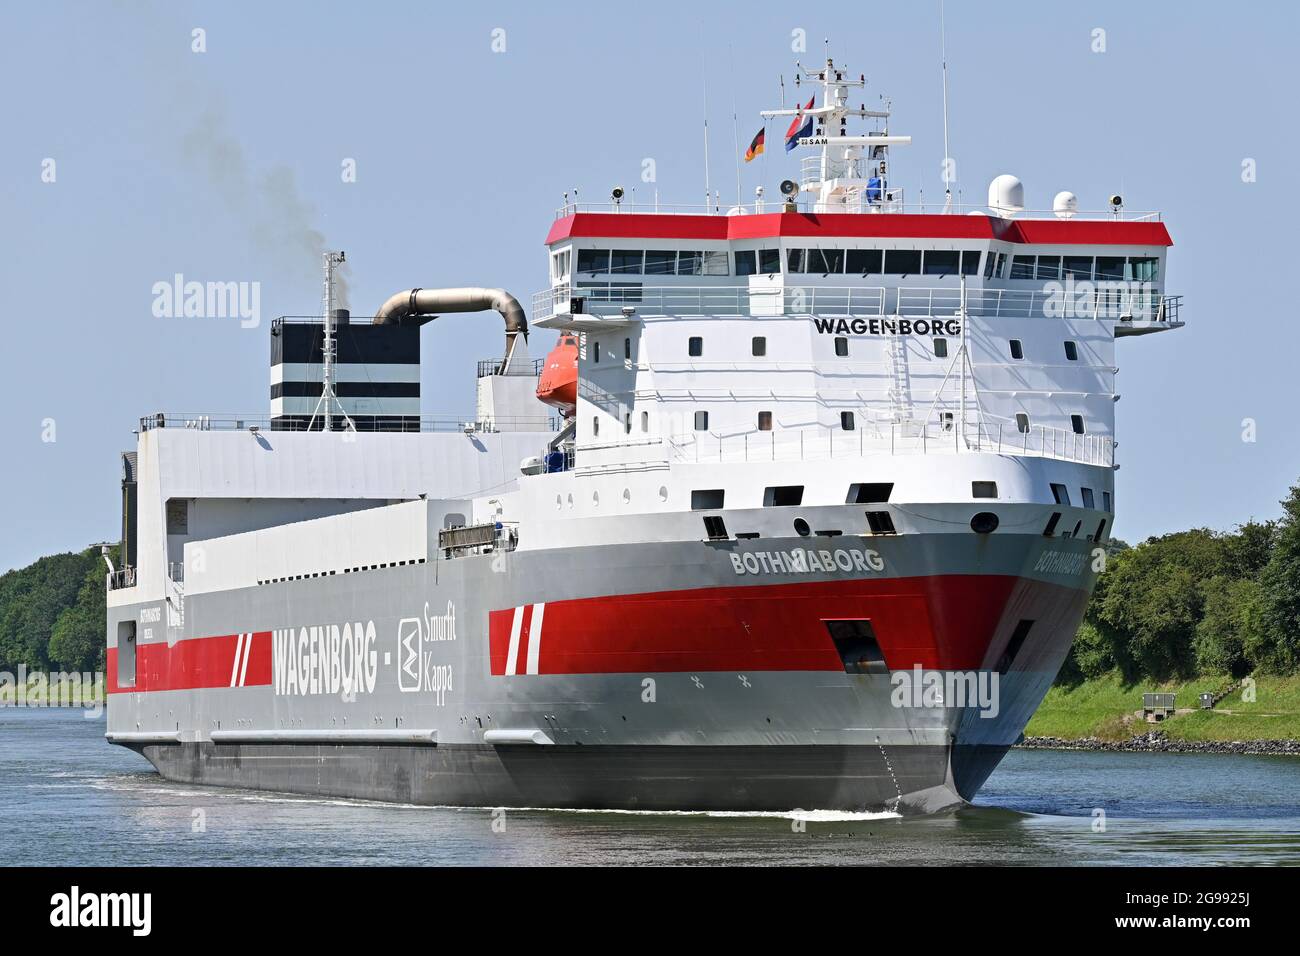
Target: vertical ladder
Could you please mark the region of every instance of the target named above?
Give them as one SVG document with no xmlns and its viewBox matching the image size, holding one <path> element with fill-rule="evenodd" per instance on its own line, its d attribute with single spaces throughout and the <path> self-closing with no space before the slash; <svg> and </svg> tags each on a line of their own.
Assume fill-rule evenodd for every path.
<svg viewBox="0 0 1300 956">
<path fill-rule="evenodd" d="M 889 392 L 891 419 L 894 423 L 910 422 L 913 414 L 910 387 L 910 380 L 908 368 L 906 337 L 896 334 L 889 336 L 890 387 Z"/>
</svg>

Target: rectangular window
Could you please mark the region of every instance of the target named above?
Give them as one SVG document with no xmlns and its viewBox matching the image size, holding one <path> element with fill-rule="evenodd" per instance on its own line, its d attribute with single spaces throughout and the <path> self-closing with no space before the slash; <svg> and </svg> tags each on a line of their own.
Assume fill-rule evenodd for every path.
<svg viewBox="0 0 1300 956">
<path fill-rule="evenodd" d="M 945 359 L 948 355 L 948 344 L 946 339 L 942 338 L 934 338 L 933 343 L 934 356 Z"/>
<path fill-rule="evenodd" d="M 940 427 L 942 431 L 951 431 L 954 426 L 954 412 L 945 411 L 938 414 Z"/>
<path fill-rule="evenodd" d="M 890 513 L 882 511 L 866 511 L 866 517 L 869 529 L 872 534 L 897 534 Z"/>
<path fill-rule="evenodd" d="M 1084 507 L 1090 509 L 1095 509 L 1095 500 L 1093 490 L 1087 487 L 1081 487 L 1082 501 Z"/>
<path fill-rule="evenodd" d="M 729 275 L 729 265 L 727 253 L 721 250 L 703 252 L 701 274 L 708 276 L 724 276 Z"/>
<path fill-rule="evenodd" d="M 592 433 L 594 437 L 599 435 L 599 416 L 593 416 L 592 423 Z"/>
<path fill-rule="evenodd" d="M 611 263 L 609 271 L 616 274 L 641 274 L 644 255 L 643 250 L 611 250 Z"/>
<path fill-rule="evenodd" d="M 702 357 L 703 342 L 702 337 L 696 336 L 691 336 L 688 341 L 688 355 L 691 357 Z"/>
<path fill-rule="evenodd" d="M 799 506 L 802 502 L 804 486 L 773 486 L 765 488 L 763 503 L 764 507 L 790 507 Z"/>
<path fill-rule="evenodd" d="M 1011 279 L 1033 279 L 1035 274 L 1035 257 L 1030 255 L 1015 255 L 1012 260 L 1010 276 Z"/>
<path fill-rule="evenodd" d="M 995 481 L 972 481 L 972 497 L 978 499 L 996 499 L 998 495 L 997 489 L 997 485 Z"/>
<path fill-rule="evenodd" d="M 166 535 L 188 535 L 188 500 L 183 498 L 169 498 L 166 503 Z"/>
<path fill-rule="evenodd" d="M 961 251 L 961 274 L 965 276 L 975 276 L 979 275 L 980 257 L 981 253 L 979 251 L 967 250 Z"/>
<path fill-rule="evenodd" d="M 609 250 L 581 249 L 578 254 L 578 266 L 577 271 L 581 273 L 609 273 L 610 254 Z"/>
<path fill-rule="evenodd" d="M 592 340 L 590 344 L 589 349 L 593 363 L 599 364 L 600 360 L 601 352 L 598 341 Z"/>
<path fill-rule="evenodd" d="M 698 275 L 702 274 L 703 255 L 702 251 L 682 251 L 678 253 L 677 275 Z"/>
<path fill-rule="evenodd" d="M 648 250 L 645 254 L 644 274 L 649 275 L 673 275 L 676 271 L 677 252 L 673 250 Z"/>
<path fill-rule="evenodd" d="M 855 419 L 853 411 L 841 411 L 840 416 L 841 430 L 850 431 L 855 429 Z"/>
<path fill-rule="evenodd" d="M 766 338 L 761 336 L 754 336 L 751 341 L 751 354 L 755 357 L 766 357 Z"/>
<path fill-rule="evenodd" d="M 137 678 L 136 633 L 136 621 L 118 621 L 117 628 L 117 646 L 116 650 L 117 664 L 117 683 L 119 687 L 135 687 Z"/>
<path fill-rule="evenodd" d="M 787 252 L 787 273 L 804 273 L 804 249 L 789 249 Z"/>
<path fill-rule="evenodd" d="M 1008 253 L 999 253 L 997 257 L 997 263 L 995 271 L 994 278 L 1002 278 L 1006 272 Z"/>
<path fill-rule="evenodd" d="M 1053 495 L 1055 503 L 1068 506 L 1071 504 L 1068 488 L 1064 484 L 1052 483 L 1050 485 Z"/>
<path fill-rule="evenodd" d="M 1068 361 L 1078 361 L 1078 355 L 1077 346 L 1075 342 L 1068 340 L 1064 342 L 1064 349 L 1066 357 Z"/>
<path fill-rule="evenodd" d="M 922 254 L 919 250 L 906 250 L 892 249 L 885 251 L 884 262 L 884 273 L 894 275 L 917 275 L 921 274 Z"/>
<path fill-rule="evenodd" d="M 1111 493 L 1107 491 L 1103 491 L 1103 510 L 1110 513 L 1112 510 L 1112 504 Z"/>
<path fill-rule="evenodd" d="M 694 412 L 694 422 L 695 430 L 700 431 L 708 431 L 709 414 L 708 411 L 702 410 Z"/>
<path fill-rule="evenodd" d="M 1077 414 L 1072 414 L 1070 417 L 1072 430 L 1076 434 L 1080 434 L 1081 435 L 1085 433 L 1084 422 L 1082 416 Z"/>
<path fill-rule="evenodd" d="M 1096 280 L 1120 281 L 1124 280 L 1125 266 L 1125 257 L 1097 257 L 1095 264 L 1095 276 Z"/>
<path fill-rule="evenodd" d="M 552 278 L 557 281 L 563 280 L 568 278 L 571 250 L 566 249 L 552 254 Z"/>
<path fill-rule="evenodd" d="M 648 433 L 649 427 L 649 415 L 648 411 L 643 411 L 641 414 L 641 431 L 644 433 Z"/>
<path fill-rule="evenodd" d="M 735 266 L 735 274 L 738 276 L 747 276 L 756 274 L 758 270 L 757 261 L 757 254 L 756 250 L 743 250 L 734 252 Z"/>
<path fill-rule="evenodd" d="M 631 342 L 630 338 L 625 338 L 624 343 L 624 350 L 625 360 L 629 360 L 632 358 L 631 347 Z"/>
<path fill-rule="evenodd" d="M 630 434 L 632 430 L 632 416 L 631 412 L 626 412 L 624 416 L 625 434 Z"/>
<path fill-rule="evenodd" d="M 830 637 L 842 661 L 846 673 L 884 675 L 889 673 L 889 668 L 869 620 L 825 620 L 825 624 Z"/>
<path fill-rule="evenodd" d="M 995 265 L 997 259 L 996 255 L 991 249 L 986 256 L 985 262 L 984 279 L 990 279 L 994 277 Z"/>
<path fill-rule="evenodd" d="M 846 273 L 864 276 L 882 274 L 883 255 L 881 250 L 875 249 L 851 249 L 846 251 Z"/>
<path fill-rule="evenodd" d="M 1028 433 L 1030 429 L 1030 421 L 1028 415 L 1024 413 L 1016 413 L 1015 417 L 1018 431 L 1021 433 Z"/>
<path fill-rule="evenodd" d="M 1038 280 L 1060 280 L 1061 262 L 1061 256 L 1040 256 L 1037 259 L 1036 276 Z"/>
<path fill-rule="evenodd" d="M 840 357 L 847 357 L 849 353 L 848 339 L 845 337 L 836 337 L 834 341 L 835 356 Z"/>
<path fill-rule="evenodd" d="M 1022 344 L 1020 340 L 1012 339 L 1009 344 L 1011 358 L 1014 360 L 1022 360 L 1024 357 Z"/>
<path fill-rule="evenodd" d="M 780 261 L 780 254 L 779 249 L 763 249 L 759 251 L 759 272 L 763 274 L 775 274 L 781 272 Z"/>
<path fill-rule="evenodd" d="M 1077 280 L 1092 280 L 1092 257 L 1067 256 L 1063 258 L 1064 266 L 1064 278 L 1073 278 Z"/>
<path fill-rule="evenodd" d="M 845 504 L 885 503 L 889 501 L 894 486 L 892 482 L 867 482 L 850 484 Z"/>
<path fill-rule="evenodd" d="M 761 431 L 772 431 L 772 415 L 771 411 L 759 411 L 757 417 L 757 428 Z"/>
<path fill-rule="evenodd" d="M 1159 260 L 1155 257 L 1133 257 L 1128 260 L 1128 278 L 1133 281 L 1148 282 L 1156 282 L 1158 278 L 1158 268 Z"/>
<path fill-rule="evenodd" d="M 958 251 L 940 250 L 926 250 L 924 257 L 924 274 L 944 276 L 958 274 L 960 266 L 959 255 Z"/>
<path fill-rule="evenodd" d="M 843 250 L 826 248 L 824 249 L 805 249 L 805 271 L 810 274 L 819 273 L 824 275 L 843 272 L 844 255 Z"/>
<path fill-rule="evenodd" d="M 725 493 L 723 489 L 698 489 L 691 492 L 691 510 L 718 510 L 724 508 Z"/>
</svg>

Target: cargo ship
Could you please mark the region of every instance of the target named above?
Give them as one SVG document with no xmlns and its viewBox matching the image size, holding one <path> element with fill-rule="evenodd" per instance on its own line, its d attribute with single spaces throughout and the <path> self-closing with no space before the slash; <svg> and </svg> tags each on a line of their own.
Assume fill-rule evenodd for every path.
<svg viewBox="0 0 1300 956">
<path fill-rule="evenodd" d="M 567 193 L 545 237 L 547 282 L 528 310 L 502 288 L 405 289 L 360 322 L 335 302 L 333 272 L 343 254 L 325 255 L 323 314 L 273 323 L 269 415 L 149 414 L 122 460 L 122 548 L 107 577 L 108 741 L 138 751 L 169 781 L 430 805 L 672 810 L 936 812 L 968 803 L 1022 731 L 1061 667 L 1103 562 L 1115 512 L 1116 340 L 1181 327 L 1180 299 L 1163 291 L 1170 236 L 1158 214 L 1131 212 L 1117 195 L 1090 212 L 1065 190 L 1043 211 L 1027 209 L 1020 179 L 998 175 L 983 207 L 911 202 L 894 177 L 891 154 L 911 141 L 890 131 L 890 112 L 849 102 L 866 80 L 829 60 L 799 73 L 812 98 L 763 114 L 802 160 L 769 201 L 668 208 L 613 190 L 608 203 L 588 204 Z M 419 342 L 448 313 L 475 313 L 504 324 L 504 354 L 477 364 L 475 415 L 443 420 L 421 417 Z M 545 360 L 530 358 L 528 336 L 539 328 L 559 335 Z"/>
</svg>

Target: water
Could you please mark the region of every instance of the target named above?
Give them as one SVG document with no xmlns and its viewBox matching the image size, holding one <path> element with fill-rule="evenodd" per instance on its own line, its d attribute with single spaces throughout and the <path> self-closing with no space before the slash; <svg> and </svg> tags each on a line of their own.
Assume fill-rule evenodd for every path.
<svg viewBox="0 0 1300 956">
<path fill-rule="evenodd" d="M 1300 758 L 1022 751 L 1011 752 L 970 809 L 930 818 L 820 813 L 801 821 L 777 814 L 686 814 L 509 810 L 498 833 L 490 810 L 395 806 L 352 800 L 295 797 L 173 784 L 160 779 L 143 758 L 103 741 L 104 720 L 87 720 L 81 711 L 0 708 L 0 832 L 7 833 L 4 864 L 108 865 L 471 864 L 496 865 L 619 864 L 1132 864 L 1300 864 Z M 1094 808 L 1105 810 L 1105 831 L 1095 831 Z"/>
</svg>

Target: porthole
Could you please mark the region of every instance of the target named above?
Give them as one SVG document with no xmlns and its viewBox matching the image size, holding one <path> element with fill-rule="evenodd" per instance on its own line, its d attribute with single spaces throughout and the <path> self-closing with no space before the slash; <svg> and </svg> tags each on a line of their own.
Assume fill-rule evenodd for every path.
<svg viewBox="0 0 1300 956">
<path fill-rule="evenodd" d="M 668 499 L 668 490 L 666 486 L 661 486 L 658 490 L 659 499 L 663 502 L 666 502 Z"/>
<path fill-rule="evenodd" d="M 796 518 L 793 523 L 794 529 L 797 534 L 802 537 L 807 537 L 810 533 L 810 527 L 805 519 L 801 518 Z"/>
</svg>

